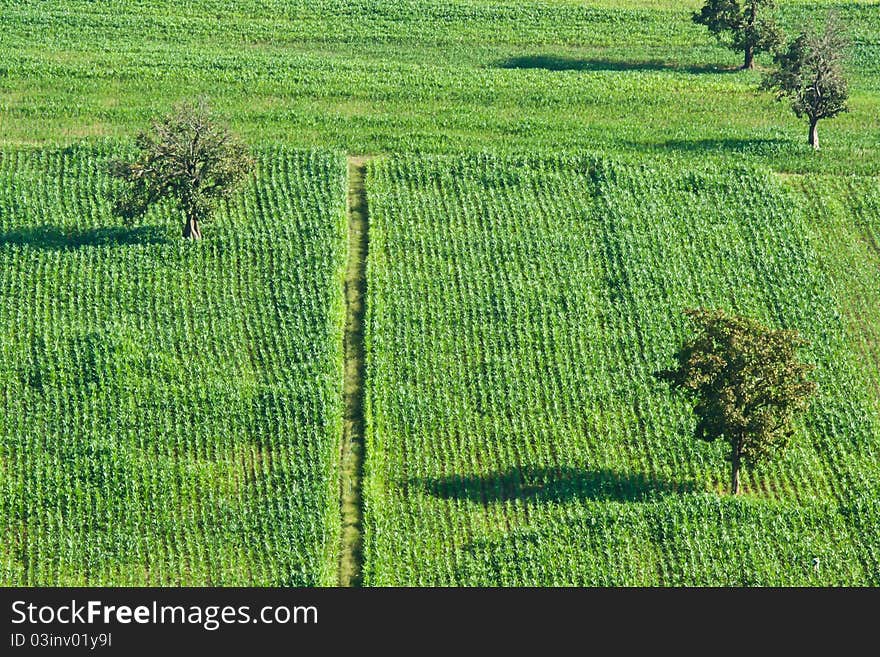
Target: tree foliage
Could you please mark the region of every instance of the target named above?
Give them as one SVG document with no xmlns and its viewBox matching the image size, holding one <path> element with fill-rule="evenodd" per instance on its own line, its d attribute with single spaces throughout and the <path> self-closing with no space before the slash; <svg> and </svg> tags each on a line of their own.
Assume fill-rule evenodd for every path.
<svg viewBox="0 0 880 657">
<path fill-rule="evenodd" d="M 843 64 L 848 41 L 844 28 L 835 15 L 830 14 L 822 30 L 812 27 L 802 33 L 783 51 L 775 56 L 776 70 L 765 77 L 763 88 L 774 91 L 778 100 L 788 99 L 797 118 L 807 117 L 810 125 L 809 142 L 817 151 L 819 147 L 817 126 L 820 119 L 831 118 L 848 109 L 847 104 L 849 93 Z"/>
<path fill-rule="evenodd" d="M 245 146 L 234 138 L 230 131 L 215 120 L 207 101 L 202 99 L 196 102 L 178 105 L 166 116 L 153 122 L 150 130 L 139 133 L 136 142 L 139 153 L 134 161 L 112 161 L 110 167 L 111 173 L 126 183 L 114 204 L 114 212 L 127 220 L 142 216 L 150 206 L 164 199 L 173 199 L 185 215 L 184 238 L 201 239 L 200 223 L 210 216 L 218 201 L 228 197 L 253 168 L 254 162 Z"/>
<path fill-rule="evenodd" d="M 731 49 L 744 53 L 744 69 L 754 68 L 754 56 L 758 53 L 771 51 L 783 41 L 782 33 L 771 13 L 775 6 L 774 0 L 707 0 L 701 10 L 693 14 L 693 22 L 704 25 L 720 40 L 724 40 Z"/>
<path fill-rule="evenodd" d="M 722 438 L 731 445 L 731 491 L 738 494 L 740 465 L 744 462 L 754 464 L 770 457 L 785 446 L 792 432 L 792 420 L 796 413 L 805 409 L 817 386 L 809 377 L 813 367 L 798 361 L 798 350 L 807 344 L 795 331 L 770 329 L 751 319 L 730 315 L 720 310 L 695 309 L 684 312 L 696 326 L 696 334 L 684 343 L 675 356 L 677 364 L 675 368 L 661 373 L 662 378 L 694 400 L 694 411 L 698 419 L 694 436 L 707 442 Z"/>
</svg>

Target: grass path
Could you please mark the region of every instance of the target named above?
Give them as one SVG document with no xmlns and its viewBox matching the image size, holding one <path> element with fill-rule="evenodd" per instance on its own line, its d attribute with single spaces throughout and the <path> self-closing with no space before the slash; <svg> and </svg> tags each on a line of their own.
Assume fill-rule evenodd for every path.
<svg viewBox="0 0 880 657">
<path fill-rule="evenodd" d="M 360 586 L 362 574 L 362 515 L 361 482 L 364 428 L 363 402 L 364 396 L 364 344 L 363 339 L 366 281 L 365 269 L 368 250 L 368 214 L 364 181 L 367 157 L 350 156 L 348 162 L 348 254 L 344 289 L 346 305 L 346 320 L 344 338 L 344 395 L 345 411 L 341 459 L 340 500 L 342 519 L 341 544 L 338 585 L 345 587 Z"/>
</svg>

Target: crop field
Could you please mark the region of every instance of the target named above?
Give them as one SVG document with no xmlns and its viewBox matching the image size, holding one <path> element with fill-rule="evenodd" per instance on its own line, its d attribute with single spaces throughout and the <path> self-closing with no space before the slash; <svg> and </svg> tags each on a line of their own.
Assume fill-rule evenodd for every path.
<svg viewBox="0 0 880 657">
<path fill-rule="evenodd" d="M 846 25 L 849 110 L 820 124 L 821 152 L 807 145 L 807 122 L 759 87 L 773 57 L 760 52 L 753 71 L 690 18 L 703 0 L 203 0 L 183 4 L 162 0 L 0 0 L 0 585 L 880 585 L 880 0 L 777 0 L 777 18 L 789 37 L 833 9 Z M 743 474 L 742 495 L 729 496 L 725 445 L 693 441 L 694 413 L 658 376 L 690 330 L 681 311 L 697 305 L 720 307 L 805 335 L 819 390 L 783 455 Z M 167 201 L 131 225 L 111 213 L 110 159 L 137 152 L 136 134 L 181 102 L 202 98 L 252 153 L 258 167 L 205 225 L 203 241 L 181 239 L 182 210 Z"/>
<path fill-rule="evenodd" d="M 834 284 L 841 302 L 841 310 L 850 328 L 855 354 L 867 365 L 866 372 L 874 375 L 872 397 L 880 411 L 880 178 L 807 176 L 791 178 L 789 182 L 792 188 L 802 198 L 801 202 L 807 210 L 809 223 L 812 227 L 816 246 L 824 255 L 829 280 Z"/>
<path fill-rule="evenodd" d="M 335 153 L 274 151 L 262 154 L 257 181 L 232 200 L 207 229 L 205 242 L 194 246 L 180 241 L 178 221 L 168 222 L 165 211 L 151 213 L 140 226 L 125 228 L 109 215 L 106 150 L 85 148 L 0 154 L 0 439 L 0 583 L 26 585 L 316 585 L 336 581 L 338 454 L 341 418 L 341 274 L 344 261 L 344 159 Z"/>
<path fill-rule="evenodd" d="M 640 153 L 674 153 L 686 160 L 746 160 L 785 171 L 880 173 L 880 3 L 780 0 L 781 23 L 790 30 L 833 7 L 849 23 L 851 34 L 852 111 L 823 126 L 826 148 L 818 157 L 806 146 L 806 129 L 783 105 L 756 91 L 761 72 L 734 72 L 741 56 L 717 45 L 707 31 L 689 20 L 699 1 L 535 2 L 484 0 L 204 0 L 194 3 L 57 0 L 34 2 L 0 0 L 0 27 L 4 35 L 0 82 L 0 140 L 18 144 L 67 143 L 89 137 L 128 137 L 151 116 L 186 96 L 207 94 L 250 141 L 337 148 L 351 152 L 468 151 L 485 148 L 520 151 L 584 149 Z"/>
<path fill-rule="evenodd" d="M 877 361 L 860 360 L 848 345 L 847 328 L 798 200 L 771 175 L 746 169 L 715 173 L 589 158 L 517 160 L 472 157 L 396 157 L 374 164 L 368 177 L 371 235 L 368 315 L 366 578 L 368 584 L 645 585 L 749 585 L 880 584 L 878 417 L 875 409 Z M 797 328 L 810 340 L 821 393 L 785 457 L 747 480 L 742 500 L 721 497 L 727 474 L 719 446 L 694 443 L 686 410 L 652 374 L 666 366 L 684 329 L 681 310 L 694 305 L 724 306 L 778 325 Z"/>
</svg>

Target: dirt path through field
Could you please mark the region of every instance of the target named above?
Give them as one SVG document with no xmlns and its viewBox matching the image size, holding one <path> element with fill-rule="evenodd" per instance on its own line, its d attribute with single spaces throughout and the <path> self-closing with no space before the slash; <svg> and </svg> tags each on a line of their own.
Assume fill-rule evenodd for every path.
<svg viewBox="0 0 880 657">
<path fill-rule="evenodd" d="M 348 161 L 348 255 L 345 279 L 346 322 L 344 336 L 344 423 L 341 458 L 340 499 L 342 518 L 341 544 L 338 585 L 346 587 L 360 586 L 362 575 L 362 513 L 361 482 L 364 436 L 364 372 L 365 358 L 363 337 L 366 284 L 366 262 L 368 250 L 368 217 L 365 178 L 367 157 L 349 156 Z"/>
</svg>

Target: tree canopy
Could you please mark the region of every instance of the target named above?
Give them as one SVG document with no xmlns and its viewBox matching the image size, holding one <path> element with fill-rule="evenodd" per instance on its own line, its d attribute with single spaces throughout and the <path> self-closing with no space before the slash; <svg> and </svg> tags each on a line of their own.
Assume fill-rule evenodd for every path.
<svg viewBox="0 0 880 657">
<path fill-rule="evenodd" d="M 751 319 L 728 314 L 721 310 L 701 309 L 688 309 L 685 313 L 695 327 L 695 334 L 684 343 L 675 355 L 676 367 L 662 372 L 658 376 L 691 398 L 697 419 L 694 436 L 705 441 L 725 440 L 731 446 L 731 493 L 738 494 L 741 463 L 755 464 L 770 457 L 785 446 L 792 433 L 792 421 L 795 415 L 806 408 L 818 385 L 809 378 L 813 367 L 798 360 L 798 350 L 807 344 L 796 331 L 770 329 Z"/>
<path fill-rule="evenodd" d="M 252 170 L 254 163 L 246 147 L 215 119 L 207 102 L 203 99 L 193 103 L 185 103 L 177 106 L 167 115 L 153 122 L 150 130 L 141 132 L 135 141 L 140 154 L 132 161 L 113 160 L 110 168 L 113 175 L 126 183 L 114 204 L 114 212 L 127 220 L 142 216 L 150 206 L 164 199 L 173 199 L 185 215 L 184 238 L 201 239 L 200 223 L 210 216 L 219 200 L 227 198 Z"/>
<path fill-rule="evenodd" d="M 752 69 L 754 65 L 754 58 L 757 53 L 771 51 L 783 41 L 782 33 L 771 13 L 775 6 L 774 0 L 708 0 L 699 12 L 695 12 L 692 18 L 695 23 L 705 25 L 719 40 L 724 41 L 731 49 L 744 53 L 743 69 Z"/>
</svg>

